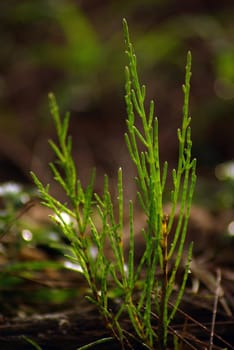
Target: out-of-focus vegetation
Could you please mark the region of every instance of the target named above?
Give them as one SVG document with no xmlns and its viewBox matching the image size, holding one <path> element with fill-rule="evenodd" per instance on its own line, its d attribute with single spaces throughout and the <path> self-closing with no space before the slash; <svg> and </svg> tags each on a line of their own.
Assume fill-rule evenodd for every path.
<svg viewBox="0 0 234 350">
<path fill-rule="evenodd" d="M 187 50 L 191 49 L 194 58 L 192 83 L 193 89 L 191 108 L 193 117 L 194 148 L 199 164 L 205 170 L 231 157 L 234 103 L 234 29 L 233 19 L 234 5 L 232 1 L 216 2 L 207 1 L 203 2 L 147 1 L 117 1 L 27 0 L 17 1 L 11 0 L 0 2 L 0 29 L 1 41 L 0 68 L 1 72 L 0 87 L 0 153 L 1 165 L 5 165 L 5 172 L 1 170 L 1 179 L 8 180 L 9 173 L 13 179 L 27 176 L 30 165 L 43 173 L 42 163 L 47 161 L 49 157 L 41 146 L 41 138 L 46 139 L 51 127 L 48 119 L 47 102 L 48 91 L 54 91 L 64 109 L 72 111 L 81 122 L 81 130 L 88 141 L 79 141 L 85 150 L 95 148 L 95 135 L 87 136 L 86 125 L 90 119 L 94 129 L 94 134 L 99 132 L 98 124 L 106 124 L 112 138 L 118 139 L 121 134 L 114 130 L 117 125 L 122 125 L 124 119 L 123 102 L 121 94 L 123 87 L 123 67 L 125 63 L 122 53 L 122 41 L 121 22 L 123 16 L 127 17 L 131 26 L 139 58 L 139 64 L 149 91 L 149 98 L 157 95 L 160 102 L 156 109 L 164 130 L 162 140 L 165 144 L 165 158 L 168 154 L 173 158 L 175 154 L 173 137 L 171 140 L 171 124 L 178 124 L 182 95 L 178 81 L 182 82 L 184 57 Z M 99 158 L 112 157 L 111 154 L 91 157 L 91 163 L 98 163 Z M 109 146 L 115 153 L 115 140 Z M 171 98 L 168 102 L 168 91 Z M 103 149 L 99 145 L 101 154 Z"/>
</svg>

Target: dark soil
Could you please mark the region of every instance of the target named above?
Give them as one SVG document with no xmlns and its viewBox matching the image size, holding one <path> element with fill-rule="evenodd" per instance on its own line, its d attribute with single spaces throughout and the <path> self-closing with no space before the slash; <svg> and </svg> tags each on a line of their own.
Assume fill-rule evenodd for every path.
<svg viewBox="0 0 234 350">
<path fill-rule="evenodd" d="M 106 338 L 111 336 L 103 325 L 102 321 L 94 308 L 82 301 L 81 304 L 72 309 L 61 312 L 56 312 L 48 314 L 35 314 L 29 317 L 19 317 L 11 318 L 2 316 L 0 328 L 0 341 L 1 349 L 8 350 L 15 349 L 19 350 L 24 349 L 33 349 L 32 345 L 28 344 L 23 337 L 26 336 L 35 341 L 41 346 L 43 350 L 54 350 L 61 349 L 74 350 L 79 347 L 102 338 Z M 183 312 L 179 312 L 171 328 L 171 332 L 178 334 L 181 339 L 182 349 L 205 349 L 209 348 L 212 311 L 198 298 L 186 295 L 184 299 L 189 299 L 182 303 L 181 309 L 185 309 L 189 314 Z M 213 349 L 234 349 L 234 336 L 233 332 L 234 320 L 232 316 L 227 316 L 223 310 L 219 307 L 215 324 L 214 344 Z M 115 340 L 111 340 L 106 343 L 94 346 L 93 349 L 121 349 L 121 347 Z M 132 345 L 134 349 L 145 349 L 139 344 L 133 341 Z M 125 324 L 125 329 L 130 331 L 128 324 Z"/>
<path fill-rule="evenodd" d="M 86 293 L 83 278 L 78 272 L 48 268 L 39 272 L 35 272 L 29 277 L 21 271 L 10 273 L 11 277 L 18 277 L 21 282 L 15 285 L 1 286 L 0 291 L 1 302 L 0 335 L 0 349 L 7 350 L 30 350 L 34 347 L 25 340 L 24 336 L 38 343 L 43 350 L 75 350 L 79 347 L 102 338 L 111 337 L 95 307 L 85 300 L 82 294 Z M 189 237 L 195 240 L 196 235 L 200 235 L 191 266 L 191 271 L 184 296 L 177 314 L 169 330 L 169 349 L 173 349 L 172 339 L 174 334 L 178 335 L 181 350 L 194 349 L 220 349 L 234 349 L 234 305 L 233 238 L 219 235 L 220 231 L 215 231 L 207 211 L 202 214 L 202 209 L 193 207 L 189 230 Z M 42 260 L 49 257 L 57 259 L 51 252 L 43 247 L 22 247 L 18 255 L 18 260 L 25 261 Z M 134 337 L 130 324 L 123 319 L 123 326 L 128 334 L 133 349 L 145 349 Z M 49 301 L 43 299 L 43 295 L 52 293 L 53 291 L 70 293 L 68 298 L 63 301 L 53 299 L 53 293 Z M 96 349 L 121 349 L 120 344 L 113 339 L 105 343 L 92 347 Z M 217 276 L 219 272 L 221 279 L 217 310 L 214 309 L 214 303 L 217 296 Z M 215 312 L 216 317 L 214 323 L 214 345 L 210 347 L 212 319 Z M 137 235 L 136 240 L 136 249 L 139 255 L 142 248 L 142 243 Z M 180 273 L 178 273 L 175 293 L 180 289 Z M 152 321 L 156 330 L 158 325 L 156 315 L 152 315 Z M 114 304 L 111 309 L 120 307 Z M 5 237 L 5 245 L 9 238 Z M 1 279 L 6 278 L 6 275 L 2 275 Z M 180 272 L 183 273 L 183 265 Z M 31 217 L 35 216 L 31 212 Z"/>
</svg>

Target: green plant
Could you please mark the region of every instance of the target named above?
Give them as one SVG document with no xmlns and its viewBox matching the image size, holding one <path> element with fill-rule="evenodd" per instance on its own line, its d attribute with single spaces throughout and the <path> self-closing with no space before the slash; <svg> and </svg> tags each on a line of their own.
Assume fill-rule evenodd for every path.
<svg viewBox="0 0 234 350">
<path fill-rule="evenodd" d="M 136 58 L 129 36 L 127 22 L 123 20 L 128 63 L 126 74 L 127 132 L 125 136 L 130 156 L 137 169 L 138 200 L 147 219 L 142 231 L 145 241 L 145 250 L 139 262 L 134 260 L 134 212 L 133 203 L 129 201 L 129 249 L 126 256 L 123 244 L 124 216 L 124 196 L 122 178 L 122 169 L 118 171 L 117 215 L 108 185 L 108 176 L 104 177 L 104 189 L 102 197 L 93 191 L 95 173 L 92 173 L 87 188 L 83 187 L 78 177 L 72 153 L 72 144 L 71 137 L 67 135 L 69 123 L 69 114 L 61 119 L 56 101 L 53 95 L 49 95 L 51 111 L 58 135 L 58 146 L 54 141 L 49 142 L 57 158 L 57 162 L 50 164 L 55 179 L 64 190 L 69 202 L 62 203 L 49 193 L 50 185 L 44 186 L 34 173 L 32 175 L 41 195 L 44 205 L 52 209 L 55 215 L 51 216 L 52 220 L 61 227 L 70 244 L 70 259 L 79 265 L 86 280 L 89 290 L 87 297 L 97 308 L 112 336 L 119 341 L 121 347 L 130 346 L 133 340 L 139 342 L 144 348 L 153 349 L 156 343 L 159 349 L 167 349 L 169 327 L 175 315 L 184 292 L 192 250 L 192 244 L 189 249 L 186 266 L 180 290 L 174 300 L 173 307 L 170 301 L 178 269 L 182 258 L 190 210 L 196 177 L 195 173 L 196 161 L 191 159 L 191 141 L 190 120 L 188 109 L 191 68 L 191 53 L 187 57 L 185 83 L 183 87 L 184 99 L 182 126 L 178 131 L 179 152 L 177 169 L 172 170 L 171 212 L 167 216 L 163 211 L 163 200 L 165 193 L 168 166 L 166 162 L 162 166 L 159 158 L 158 127 L 158 119 L 154 117 L 154 104 L 151 100 L 148 114 L 145 108 L 146 88 L 139 83 Z M 121 305 L 115 314 L 109 305 L 112 289 L 118 289 L 118 295 L 121 299 Z M 130 321 L 132 328 L 131 334 L 122 326 L 122 320 L 127 317 Z M 175 231 L 171 232 L 178 203 L 180 208 L 178 220 Z M 108 244 L 112 252 L 112 259 L 107 256 L 105 246 Z M 135 121 L 136 114 L 142 125 L 137 127 Z M 64 212 L 72 219 L 68 223 L 64 218 Z M 168 234 L 172 236 L 172 245 L 168 246 Z M 169 274 L 168 261 L 172 267 Z M 93 255 L 93 246 L 97 252 Z M 138 149 L 143 146 L 143 152 Z"/>
</svg>

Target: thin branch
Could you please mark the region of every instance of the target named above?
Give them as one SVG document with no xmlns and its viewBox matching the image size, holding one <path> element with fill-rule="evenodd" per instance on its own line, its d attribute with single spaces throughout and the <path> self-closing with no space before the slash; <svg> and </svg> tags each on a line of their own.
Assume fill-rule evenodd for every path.
<svg viewBox="0 0 234 350">
<path fill-rule="evenodd" d="M 214 301 L 212 318 L 211 329 L 209 346 L 209 350 L 212 350 L 213 348 L 213 344 L 214 334 L 215 324 L 217 312 L 217 307 L 220 294 L 221 284 L 221 270 L 219 269 L 217 269 L 216 290 L 215 291 Z"/>
</svg>

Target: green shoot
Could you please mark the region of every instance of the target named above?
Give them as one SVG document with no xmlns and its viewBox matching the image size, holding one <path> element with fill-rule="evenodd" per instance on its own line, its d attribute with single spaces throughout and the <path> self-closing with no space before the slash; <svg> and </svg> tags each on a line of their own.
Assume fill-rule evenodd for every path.
<svg viewBox="0 0 234 350">
<path fill-rule="evenodd" d="M 156 345 L 161 350 L 166 349 L 169 337 L 168 332 L 184 293 L 189 270 L 189 265 L 192 253 L 192 245 L 190 245 L 187 255 L 187 261 L 180 290 L 175 297 L 174 289 L 178 269 L 184 256 L 187 227 L 196 179 L 195 171 L 196 161 L 190 157 L 192 145 L 188 104 L 189 100 L 191 67 L 191 54 L 188 52 L 184 87 L 184 103 L 181 128 L 177 131 L 179 147 L 177 168 L 172 171 L 171 213 L 164 213 L 163 207 L 165 190 L 168 174 L 168 163 L 161 164 L 159 156 L 158 121 L 154 114 L 154 102 L 150 101 L 149 108 L 145 107 L 146 87 L 140 84 L 137 69 L 137 60 L 130 38 L 126 19 L 123 23 L 128 65 L 125 70 L 126 84 L 127 132 L 125 138 L 128 150 L 137 172 L 138 201 L 147 220 L 141 224 L 145 240 L 145 247 L 140 261 L 135 261 L 134 202 L 129 201 L 129 232 L 124 233 L 124 193 L 121 167 L 118 172 L 117 193 L 117 203 L 111 197 L 107 175 L 104 179 L 103 195 L 94 194 L 95 172 L 92 173 L 87 188 L 83 187 L 79 179 L 72 153 L 72 140 L 68 135 L 69 115 L 62 119 L 54 96 L 49 95 L 51 113 L 56 127 L 58 142 L 49 142 L 57 158 L 56 162 L 50 165 L 54 178 L 64 191 L 68 200 L 63 204 L 50 194 L 50 187 L 42 184 L 35 174 L 32 174 L 34 181 L 40 192 L 43 204 L 52 209 L 54 213 L 52 220 L 61 227 L 70 244 L 71 252 L 70 259 L 79 265 L 87 284 L 87 299 L 97 307 L 105 325 L 110 331 L 111 338 L 99 339 L 100 344 L 115 337 L 123 350 L 125 346 L 131 346 L 134 340 L 141 343 L 143 348 L 154 349 Z M 115 313 L 110 306 L 111 291 L 117 289 L 122 303 Z M 123 247 L 124 234 L 129 234 L 129 248 L 127 253 Z M 123 327 L 123 321 L 127 317 L 131 324 L 131 333 Z M 179 214 L 175 231 L 172 230 L 178 205 Z M 68 224 L 64 219 L 63 212 L 72 218 Z M 136 123 L 137 117 L 141 124 L 139 128 Z M 168 240 L 169 234 L 171 238 L 170 247 Z M 158 319 L 156 326 L 154 314 Z M 173 308 L 171 301 L 173 292 Z M 107 255 L 107 250 L 112 252 Z M 96 254 L 91 253 L 95 250 Z"/>
</svg>

